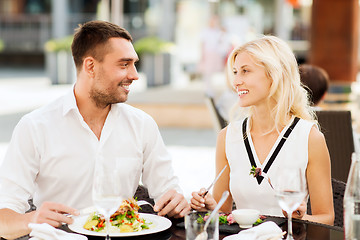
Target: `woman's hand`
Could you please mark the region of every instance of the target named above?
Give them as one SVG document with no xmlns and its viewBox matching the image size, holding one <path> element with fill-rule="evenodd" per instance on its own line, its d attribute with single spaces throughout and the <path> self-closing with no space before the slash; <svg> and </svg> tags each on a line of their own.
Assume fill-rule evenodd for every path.
<svg viewBox="0 0 360 240">
<path fill-rule="evenodd" d="M 306 213 L 307 209 L 307 205 L 306 201 L 303 201 L 299 207 L 292 213 L 292 218 L 301 219 L 303 218 Z M 282 210 L 284 211 L 282 211 L 285 217 L 288 217 L 286 211 Z"/>
<path fill-rule="evenodd" d="M 212 195 L 209 193 L 208 192 L 204 198 L 203 195 L 205 194 L 206 190 L 207 189 L 203 188 L 198 192 L 192 192 L 192 198 L 190 202 L 190 205 L 192 209 L 199 211 L 204 211 L 213 210 L 215 207 L 217 203 L 214 199 Z"/>
</svg>

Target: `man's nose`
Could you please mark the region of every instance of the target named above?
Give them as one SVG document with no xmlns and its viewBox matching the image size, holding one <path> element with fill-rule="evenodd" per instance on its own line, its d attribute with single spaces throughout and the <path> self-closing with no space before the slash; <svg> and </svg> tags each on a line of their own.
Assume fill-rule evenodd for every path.
<svg viewBox="0 0 360 240">
<path fill-rule="evenodd" d="M 138 80 L 139 78 L 139 76 L 135 65 L 129 70 L 128 74 L 128 78 L 132 80 Z"/>
</svg>

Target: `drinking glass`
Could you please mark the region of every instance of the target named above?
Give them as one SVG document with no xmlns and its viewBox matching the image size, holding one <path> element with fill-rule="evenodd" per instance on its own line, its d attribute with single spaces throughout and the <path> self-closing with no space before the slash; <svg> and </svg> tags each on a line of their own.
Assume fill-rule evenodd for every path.
<svg viewBox="0 0 360 240">
<path fill-rule="evenodd" d="M 282 209 L 287 212 L 288 218 L 288 229 L 287 240 L 293 240 L 292 225 L 292 214 L 300 205 L 304 199 L 306 195 L 306 187 L 305 174 L 302 173 L 300 168 L 283 168 L 279 171 L 278 171 L 273 185 L 275 190 L 275 194 L 279 204 Z"/>
<path fill-rule="evenodd" d="M 96 168 L 94 173 L 93 186 L 92 192 L 93 202 L 98 212 L 104 216 L 106 223 L 106 240 L 110 240 L 110 216 L 115 213 L 124 198 L 121 196 L 120 179 L 120 171 L 115 168 L 111 166 L 104 166 L 100 164 Z"/>
<path fill-rule="evenodd" d="M 204 217 L 206 213 L 202 212 L 192 211 L 185 215 L 184 221 L 185 225 L 186 235 L 186 240 L 194 240 L 200 238 L 198 237 L 204 230 L 205 220 L 201 221 Z M 218 240 L 219 238 L 219 217 L 217 213 L 212 221 L 211 221 L 206 230 L 207 234 L 207 236 L 206 240 Z M 211 211 L 207 214 L 210 215 Z"/>
</svg>

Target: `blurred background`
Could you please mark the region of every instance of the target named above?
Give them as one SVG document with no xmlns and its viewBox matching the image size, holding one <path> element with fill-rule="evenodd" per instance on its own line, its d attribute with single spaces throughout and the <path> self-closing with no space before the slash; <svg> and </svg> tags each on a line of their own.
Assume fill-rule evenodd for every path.
<svg viewBox="0 0 360 240">
<path fill-rule="evenodd" d="M 229 88 L 224 73 L 226 57 L 234 47 L 263 34 L 270 34 L 278 36 L 287 41 L 292 48 L 299 63 L 307 63 L 319 66 L 328 72 L 330 80 L 329 91 L 321 105 L 323 109 L 348 109 L 352 112 L 354 130 L 358 130 L 359 102 L 358 72 L 359 68 L 359 0 L 97 0 L 0 0 L 0 162 L 4 155 L 14 127 L 20 118 L 29 111 L 48 103 L 70 90 L 76 79 L 70 48 L 74 29 L 81 23 L 97 19 L 110 21 L 126 28 L 134 38 L 134 46 L 140 57 L 138 69 L 141 78 L 132 85 L 128 103 L 149 113 L 157 122 L 166 144 L 174 159 L 174 166 L 186 194 L 210 183 L 214 175 L 214 167 L 216 136 L 218 130 L 212 111 L 206 103 L 206 96 L 211 96 L 215 101 L 220 101 Z M 200 173 L 199 168 L 205 168 L 210 171 Z M 217 59 L 217 62 L 208 62 L 207 59 Z M 190 182 L 189 175 L 194 176 Z"/>
</svg>

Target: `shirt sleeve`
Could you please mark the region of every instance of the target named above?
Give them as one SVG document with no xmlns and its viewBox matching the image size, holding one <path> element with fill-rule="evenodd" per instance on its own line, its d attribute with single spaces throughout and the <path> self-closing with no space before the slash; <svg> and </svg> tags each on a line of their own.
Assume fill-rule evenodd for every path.
<svg viewBox="0 0 360 240">
<path fill-rule="evenodd" d="M 15 128 L 6 153 L 0 168 L 0 209 L 5 208 L 11 209 L 19 213 L 23 213 L 29 209 L 28 199 L 31 197 L 35 189 L 35 179 L 38 172 L 38 161 L 39 157 L 36 150 L 35 144 L 36 138 L 34 129 L 31 126 L 30 119 L 26 117 L 23 117 Z"/>
<path fill-rule="evenodd" d="M 165 193 L 174 188 L 177 192 L 182 193 L 179 183 L 178 177 L 174 175 L 174 172 L 170 155 L 166 149 L 165 145 L 161 136 L 157 125 L 153 119 L 149 116 L 146 120 L 144 126 L 144 135 L 143 140 L 144 148 L 144 152 L 142 181 L 145 187 L 148 188 L 149 194 L 151 198 L 154 198 L 155 202 Z"/>
</svg>

